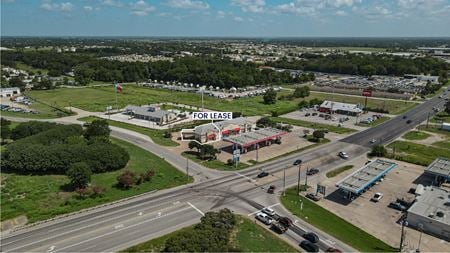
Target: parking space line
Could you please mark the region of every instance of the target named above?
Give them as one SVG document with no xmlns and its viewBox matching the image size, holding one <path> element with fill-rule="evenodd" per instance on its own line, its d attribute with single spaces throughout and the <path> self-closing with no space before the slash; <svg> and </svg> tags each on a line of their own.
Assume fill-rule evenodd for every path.
<svg viewBox="0 0 450 253">
<path fill-rule="evenodd" d="M 186 203 L 188 204 L 197 211 L 203 216 L 205 216 L 205 214 L 199 209 L 189 202 Z"/>
</svg>

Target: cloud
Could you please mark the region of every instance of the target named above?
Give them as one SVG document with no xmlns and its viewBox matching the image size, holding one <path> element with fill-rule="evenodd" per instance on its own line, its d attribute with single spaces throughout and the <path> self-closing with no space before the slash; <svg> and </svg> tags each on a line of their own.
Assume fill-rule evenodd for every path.
<svg viewBox="0 0 450 253">
<path fill-rule="evenodd" d="M 130 3 L 131 9 L 131 14 L 137 16 L 146 16 L 151 12 L 155 10 L 155 7 L 152 6 L 143 0 L 140 0 L 136 2 L 131 4 Z"/>
<path fill-rule="evenodd" d="M 241 17 L 237 17 L 239 16 L 235 17 L 234 16 L 233 20 L 239 22 L 241 22 L 245 20 Z"/>
<path fill-rule="evenodd" d="M 88 12 L 90 12 L 94 10 L 95 9 L 91 6 L 84 6 L 83 9 Z"/>
<path fill-rule="evenodd" d="M 231 0 L 231 5 L 240 7 L 244 12 L 262 13 L 266 11 L 265 4 L 266 6 L 265 0 Z"/>
<path fill-rule="evenodd" d="M 217 10 L 217 17 L 222 18 L 224 18 L 226 15 L 227 14 L 223 11 L 219 10 L 218 12 Z"/>
<path fill-rule="evenodd" d="M 41 3 L 40 8 L 41 8 L 48 11 L 54 11 L 69 12 L 73 10 L 74 6 L 73 4 L 69 2 L 55 3 L 54 3 L 50 0 L 46 0 Z"/>
<path fill-rule="evenodd" d="M 117 7 L 123 7 L 124 5 L 121 1 L 117 0 L 102 0 L 101 3 L 103 5 Z"/>
<path fill-rule="evenodd" d="M 168 0 L 166 4 L 170 7 L 174 8 L 185 9 L 193 9 L 197 10 L 208 9 L 210 8 L 209 4 L 205 2 L 196 0 Z"/>
<path fill-rule="evenodd" d="M 348 14 L 346 12 L 342 10 L 339 10 L 334 13 L 338 16 L 345 16 Z"/>
<path fill-rule="evenodd" d="M 336 10 L 337 8 L 346 7 L 351 7 L 361 3 L 363 0 L 296 0 L 291 2 L 284 4 L 279 5 L 274 7 L 275 12 L 282 13 L 287 13 L 300 15 L 311 16 L 318 16 L 323 12 L 327 12 L 334 13 L 337 15 L 341 15 L 345 13 L 343 10 Z"/>
<path fill-rule="evenodd" d="M 1 0 L 0 3 L 13 3 L 16 1 L 14 0 Z"/>
</svg>

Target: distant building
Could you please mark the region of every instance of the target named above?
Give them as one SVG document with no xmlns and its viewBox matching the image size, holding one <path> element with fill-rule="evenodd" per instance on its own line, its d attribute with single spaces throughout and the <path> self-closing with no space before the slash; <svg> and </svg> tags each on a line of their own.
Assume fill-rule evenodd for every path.
<svg viewBox="0 0 450 253">
<path fill-rule="evenodd" d="M 9 88 L 0 88 L 0 97 L 10 97 L 17 96 L 21 94 L 20 89 L 17 87 L 13 87 Z"/>
<path fill-rule="evenodd" d="M 362 113 L 362 110 L 358 105 L 354 104 L 344 103 L 329 101 L 325 100 L 319 107 L 319 112 L 334 114 L 334 113 L 341 114 L 356 116 Z"/>
<path fill-rule="evenodd" d="M 424 171 L 426 175 L 430 175 L 434 178 L 433 182 L 435 185 L 439 185 L 443 182 L 450 182 L 450 159 L 439 157 L 441 158 L 436 158 Z"/>
<path fill-rule="evenodd" d="M 450 123 L 446 123 L 444 121 L 441 125 L 441 129 L 443 130 L 450 131 Z"/>
<path fill-rule="evenodd" d="M 173 112 L 168 111 L 159 109 L 159 106 L 148 106 L 144 107 L 136 106 L 127 106 L 125 109 L 124 113 L 133 117 L 134 118 L 146 120 L 153 122 L 154 122 L 159 125 L 165 125 L 170 123 L 177 120 L 177 115 Z"/>
<path fill-rule="evenodd" d="M 416 200 L 408 210 L 407 213 L 407 221 L 409 226 L 435 236 L 446 240 L 450 240 L 450 189 L 446 187 L 439 187 L 429 186 L 424 188 L 424 190 L 422 194 L 416 198 Z"/>
</svg>

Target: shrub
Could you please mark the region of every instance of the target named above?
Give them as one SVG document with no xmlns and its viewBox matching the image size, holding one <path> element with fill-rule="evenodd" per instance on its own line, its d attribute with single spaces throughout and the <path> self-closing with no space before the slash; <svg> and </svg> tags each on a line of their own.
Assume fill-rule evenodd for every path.
<svg viewBox="0 0 450 253">
<path fill-rule="evenodd" d="M 118 186 L 125 189 L 129 189 L 134 184 L 135 178 L 134 180 L 135 175 L 134 173 L 128 170 L 125 170 L 122 174 L 117 177 L 117 182 Z"/>
<path fill-rule="evenodd" d="M 15 127 L 12 131 L 11 136 L 12 139 L 15 140 L 21 139 L 50 129 L 57 126 L 57 124 L 56 123 L 44 122 L 34 121 L 31 121 L 27 122 L 21 123 Z"/>
<path fill-rule="evenodd" d="M 67 171 L 67 175 L 71 181 L 71 185 L 76 188 L 85 188 L 89 183 L 91 178 L 92 172 L 88 166 L 85 162 L 79 162 L 77 163 L 71 164 L 68 170 Z"/>
</svg>

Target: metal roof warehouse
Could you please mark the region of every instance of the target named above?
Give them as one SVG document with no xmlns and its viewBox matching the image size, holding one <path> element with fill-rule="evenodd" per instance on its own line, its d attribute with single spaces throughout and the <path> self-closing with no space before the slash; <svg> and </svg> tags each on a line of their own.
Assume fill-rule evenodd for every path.
<svg viewBox="0 0 450 253">
<path fill-rule="evenodd" d="M 360 194 L 369 188 L 377 181 L 384 176 L 391 170 L 397 166 L 397 164 L 387 161 L 380 159 L 376 159 L 343 179 L 336 184 L 337 187 L 351 194 L 358 195 Z"/>
<path fill-rule="evenodd" d="M 265 128 L 257 130 L 251 132 L 247 132 L 239 135 L 227 137 L 223 140 L 229 142 L 242 147 L 247 147 L 264 141 L 271 140 L 281 137 L 283 135 L 287 134 L 287 132 L 274 128 Z"/>
</svg>

